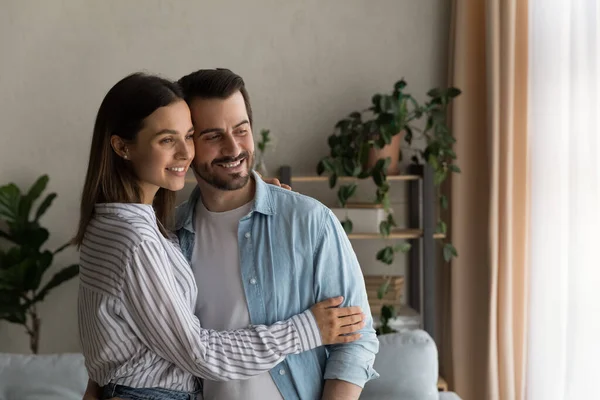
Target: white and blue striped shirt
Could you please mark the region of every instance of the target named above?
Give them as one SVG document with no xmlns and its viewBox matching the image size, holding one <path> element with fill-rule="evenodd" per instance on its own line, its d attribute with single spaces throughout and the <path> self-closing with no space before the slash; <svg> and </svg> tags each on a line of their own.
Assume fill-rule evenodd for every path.
<svg viewBox="0 0 600 400">
<path fill-rule="evenodd" d="M 245 379 L 266 372 L 282 361 L 286 355 L 296 354 L 322 345 L 318 327 L 312 313 L 308 310 L 285 321 L 268 326 L 260 325 L 233 331 L 218 331 L 203 329 L 194 314 L 197 290 L 192 271 L 177 245 L 162 236 L 158 228 L 154 211 L 151 205 L 111 203 L 95 205 L 95 214 L 86 231 L 80 251 L 80 283 L 78 305 L 80 340 L 90 378 L 102 386 L 110 382 L 133 387 L 159 387 L 175 390 L 192 391 L 197 389 L 197 377 L 213 380 Z"/>
</svg>

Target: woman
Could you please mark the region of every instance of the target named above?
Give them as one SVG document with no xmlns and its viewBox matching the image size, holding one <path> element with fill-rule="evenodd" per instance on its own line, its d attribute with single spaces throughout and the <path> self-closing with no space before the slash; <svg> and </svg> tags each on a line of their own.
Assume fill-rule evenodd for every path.
<svg viewBox="0 0 600 400">
<path fill-rule="evenodd" d="M 221 332 L 203 329 L 193 312 L 196 302 L 197 291 L 192 271 L 168 229 L 176 191 L 183 188 L 187 170 L 194 156 L 193 129 L 189 110 L 177 85 L 162 78 L 134 73 L 120 81 L 108 92 L 99 109 L 94 130 L 87 174 L 82 197 L 80 226 L 75 240 L 80 249 L 79 329 L 90 380 L 104 387 L 101 398 L 119 396 L 131 399 L 157 398 L 166 399 L 189 399 L 199 388 L 197 377 L 214 380 L 244 379 L 266 372 L 288 355 L 312 349 L 321 345 L 352 342 L 361 335 L 355 333 L 365 325 L 359 307 L 333 308 L 341 303 L 341 298 L 327 300 L 298 315 L 270 326 L 253 326 L 247 329 Z"/>
</svg>

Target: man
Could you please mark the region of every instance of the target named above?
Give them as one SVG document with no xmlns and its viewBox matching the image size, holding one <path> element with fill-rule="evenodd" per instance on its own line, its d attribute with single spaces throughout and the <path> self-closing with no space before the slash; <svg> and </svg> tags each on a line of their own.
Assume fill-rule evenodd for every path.
<svg viewBox="0 0 600 400">
<path fill-rule="evenodd" d="M 204 399 L 358 399 L 365 382 L 378 376 L 372 367 L 378 345 L 369 310 L 362 272 L 348 239 L 339 222 L 330 210 L 314 199 L 265 183 L 253 174 L 254 146 L 252 131 L 252 110 L 243 79 L 227 69 L 197 71 L 182 78 L 180 82 L 191 110 L 195 131 L 195 158 L 192 165 L 198 185 L 187 202 L 179 206 L 176 228 L 182 250 L 192 265 L 198 286 L 197 315 L 206 329 L 236 329 L 252 324 L 269 324 L 301 312 L 316 302 L 333 296 L 344 295 L 344 304 L 361 306 L 368 318 L 360 340 L 350 344 L 329 346 L 289 357 L 268 373 L 244 381 L 214 382 L 204 381 Z"/>
</svg>

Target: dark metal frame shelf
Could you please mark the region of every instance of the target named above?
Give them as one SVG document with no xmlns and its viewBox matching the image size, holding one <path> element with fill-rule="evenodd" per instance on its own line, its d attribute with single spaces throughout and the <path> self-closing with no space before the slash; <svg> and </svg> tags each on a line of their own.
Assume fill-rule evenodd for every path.
<svg viewBox="0 0 600 400">
<path fill-rule="evenodd" d="M 436 341 L 436 291 L 437 254 L 435 240 L 444 238 L 443 234 L 436 233 L 436 195 L 432 169 L 426 165 L 410 165 L 406 174 L 387 177 L 389 181 L 406 181 L 408 188 L 409 228 L 393 232 L 388 239 L 393 240 L 407 239 L 412 245 L 409 255 L 409 263 L 405 278 L 409 288 L 407 304 L 421 315 L 423 328 Z M 293 176 L 290 166 L 282 166 L 280 170 L 279 179 L 281 183 L 290 185 L 301 182 L 328 182 L 328 176 Z M 353 233 L 349 235 L 350 240 L 366 239 L 381 239 L 380 234 L 364 233 Z M 340 180 L 357 180 L 357 178 L 345 177 L 340 177 Z"/>
</svg>

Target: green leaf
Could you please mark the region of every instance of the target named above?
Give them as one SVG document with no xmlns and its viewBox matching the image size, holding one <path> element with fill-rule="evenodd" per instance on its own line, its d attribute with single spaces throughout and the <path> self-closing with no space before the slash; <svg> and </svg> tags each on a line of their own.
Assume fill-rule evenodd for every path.
<svg viewBox="0 0 600 400">
<path fill-rule="evenodd" d="M 393 227 L 397 227 L 397 225 L 394 218 L 392 214 L 390 214 L 392 213 L 388 214 L 387 219 L 388 224 Z"/>
<path fill-rule="evenodd" d="M 71 242 L 67 242 L 58 248 L 53 252 L 53 255 L 55 255 L 61 252 L 65 249 L 72 246 L 73 244 Z"/>
<path fill-rule="evenodd" d="M 378 186 L 382 186 L 383 185 L 385 181 L 385 177 L 384 173 L 380 170 L 378 170 L 373 172 L 373 179 L 374 183 Z"/>
<path fill-rule="evenodd" d="M 352 222 L 347 216 L 345 220 L 341 222 L 341 224 L 346 234 L 351 234 L 353 229 L 353 224 Z"/>
<path fill-rule="evenodd" d="M 378 289 L 377 294 L 377 298 L 382 300 L 387 293 L 390 285 L 390 279 L 388 278 Z"/>
<path fill-rule="evenodd" d="M 361 113 L 357 111 L 355 111 L 351 113 L 350 112 L 349 117 L 358 121 L 362 120 L 361 119 Z"/>
<path fill-rule="evenodd" d="M 393 306 L 391 305 L 383 305 L 381 311 L 381 316 L 387 320 L 394 318 L 395 314 L 395 310 Z"/>
<path fill-rule="evenodd" d="M 337 180 L 337 174 L 333 173 L 335 174 L 330 175 L 329 180 L 329 184 L 330 188 L 334 188 L 336 186 Z"/>
<path fill-rule="evenodd" d="M 443 210 L 447 210 L 448 208 L 448 200 L 446 196 L 444 195 L 440 195 L 440 205 Z"/>
<path fill-rule="evenodd" d="M 461 171 L 459 167 L 456 165 L 453 164 L 449 165 L 450 170 L 455 173 L 460 173 Z"/>
<path fill-rule="evenodd" d="M 433 98 L 440 97 L 442 94 L 441 90 L 438 88 L 434 88 L 427 92 L 427 94 L 428 96 Z"/>
<path fill-rule="evenodd" d="M 389 236 L 390 234 L 391 228 L 390 224 L 386 221 L 381 221 L 379 227 L 380 234 L 385 237 Z"/>
<path fill-rule="evenodd" d="M 345 207 L 348 200 L 349 199 L 353 196 L 355 192 L 357 187 L 356 183 L 352 183 L 352 184 L 345 185 L 340 187 L 337 194 L 338 196 L 338 200 L 341 206 Z"/>
<path fill-rule="evenodd" d="M 407 253 L 411 250 L 412 246 L 410 243 L 406 242 L 402 242 L 393 247 L 395 252 Z"/>
<path fill-rule="evenodd" d="M 366 165 L 368 161 L 370 149 L 371 146 L 367 143 L 363 142 L 360 147 L 358 158 L 360 165 Z"/>
<path fill-rule="evenodd" d="M 374 114 L 375 112 L 376 114 L 381 112 L 381 99 L 383 97 L 379 94 L 375 94 L 372 98 L 373 110 Z"/>
<path fill-rule="evenodd" d="M 8 221 L 16 221 L 18 218 L 19 206 L 21 195 L 19 188 L 13 184 L 10 184 L 0 187 L 0 219 Z"/>
<path fill-rule="evenodd" d="M 5 232 L 1 230 L 0 231 L 0 238 L 2 238 L 8 240 L 12 242 L 14 242 L 14 238 L 12 236 Z"/>
<path fill-rule="evenodd" d="M 38 249 L 46 242 L 49 236 L 49 232 L 44 228 L 37 228 L 33 228 L 27 229 L 27 238 L 21 238 L 19 241 L 20 244 L 25 244 L 33 248 Z"/>
<path fill-rule="evenodd" d="M 24 258 L 15 262 L 14 261 L 7 266 L 3 266 L 0 270 L 0 289 L 12 290 L 20 292 L 26 291 L 26 282 L 27 272 L 36 267 L 36 260 L 31 258 Z"/>
<path fill-rule="evenodd" d="M 382 111 L 385 113 L 385 114 L 380 115 L 381 118 L 381 116 L 386 114 L 391 116 L 393 117 L 394 116 L 388 113 L 388 112 L 392 107 L 392 100 L 390 96 L 385 95 L 385 96 L 382 97 L 381 106 Z"/>
<path fill-rule="evenodd" d="M 40 205 L 37 210 L 34 221 L 37 222 L 41 216 L 45 213 L 52 203 L 53 201 L 57 196 L 55 193 L 50 193 L 44 200 Z"/>
<path fill-rule="evenodd" d="M 413 134 L 411 127 L 407 125 L 405 125 L 404 128 L 405 133 L 404 138 L 407 144 L 411 145 L 412 144 Z"/>
<path fill-rule="evenodd" d="M 29 198 L 32 202 L 38 199 L 43 191 L 45 190 L 47 185 L 49 181 L 49 179 L 48 175 L 41 175 L 32 186 L 28 192 L 25 197 Z"/>
<path fill-rule="evenodd" d="M 445 222 L 441 220 L 439 220 L 437 224 L 436 231 L 437 233 L 446 234 L 447 230 L 447 226 Z"/>
<path fill-rule="evenodd" d="M 447 91 L 447 96 L 451 98 L 454 98 L 458 96 L 462 93 L 459 89 L 454 87 L 450 87 Z"/>
<path fill-rule="evenodd" d="M 439 186 L 445 180 L 447 176 L 447 174 L 445 171 L 441 170 L 440 171 L 436 171 L 434 175 L 434 184 L 435 186 Z"/>
<path fill-rule="evenodd" d="M 335 172 L 335 166 L 331 160 L 332 159 L 326 158 L 320 161 L 322 162 L 325 170 L 325 171 L 330 172 Z"/>
<path fill-rule="evenodd" d="M 391 246 L 387 246 L 377 252 L 376 257 L 377 260 L 389 265 L 393 263 L 394 259 L 394 252 L 392 247 Z"/>
<path fill-rule="evenodd" d="M 23 283 L 23 287 L 24 291 L 36 291 L 39 287 L 43 275 L 50 266 L 53 260 L 53 255 L 49 250 L 31 257 L 30 259 L 34 260 L 34 264 L 29 266 L 25 273 L 25 278 Z"/>
<path fill-rule="evenodd" d="M 345 132 L 347 129 L 350 123 L 350 121 L 346 119 L 342 119 L 336 123 L 335 128 L 340 130 L 341 132 Z"/>
<path fill-rule="evenodd" d="M 346 158 L 342 160 L 343 174 L 345 176 L 352 176 L 353 171 L 355 166 L 353 160 L 351 159 Z"/>
<path fill-rule="evenodd" d="M 319 175 L 319 176 L 323 174 L 325 170 L 325 167 L 323 161 L 320 161 L 317 165 L 317 175 Z"/>
<path fill-rule="evenodd" d="M 18 293 L 14 293 L 7 298 L 11 301 L 7 302 L 3 295 L 3 300 L 0 304 L 0 320 L 5 320 L 12 323 L 22 324 L 22 325 L 26 324 L 26 311 L 18 302 Z M 14 299 L 17 299 L 17 303 L 14 302 Z"/>
<path fill-rule="evenodd" d="M 391 203 L 390 198 L 388 194 L 386 194 L 383 199 L 382 204 L 385 210 L 387 211 L 390 209 L 391 205 Z"/>
<path fill-rule="evenodd" d="M 54 275 L 48 283 L 38 292 L 34 298 L 31 303 L 33 304 L 43 300 L 50 291 L 64 282 L 69 280 L 77 276 L 79 272 L 79 265 L 73 264 L 63 269 Z"/>
<path fill-rule="evenodd" d="M 339 143 L 339 139 L 337 135 L 333 134 L 328 137 L 328 145 L 332 148 L 336 147 Z"/>
<path fill-rule="evenodd" d="M 397 91 L 399 91 L 405 88 L 407 84 L 406 83 L 404 79 L 401 80 L 396 82 L 394 86 L 394 89 Z"/>
<path fill-rule="evenodd" d="M 382 170 L 384 174 L 385 174 L 388 169 L 390 164 L 391 164 L 391 157 L 386 157 L 383 161 Z"/>
<path fill-rule="evenodd" d="M 348 198 L 351 198 L 355 193 L 357 189 L 357 185 L 356 183 L 352 183 L 352 184 L 347 185 L 348 189 Z"/>
<path fill-rule="evenodd" d="M 451 243 L 447 243 L 444 245 L 443 252 L 444 258 L 446 262 L 450 262 L 453 257 L 457 257 L 458 255 L 457 251 Z"/>
<path fill-rule="evenodd" d="M 380 133 L 380 135 L 383 141 L 386 145 L 391 143 L 392 138 L 392 134 L 390 133 L 386 130 L 382 130 Z"/>
</svg>

